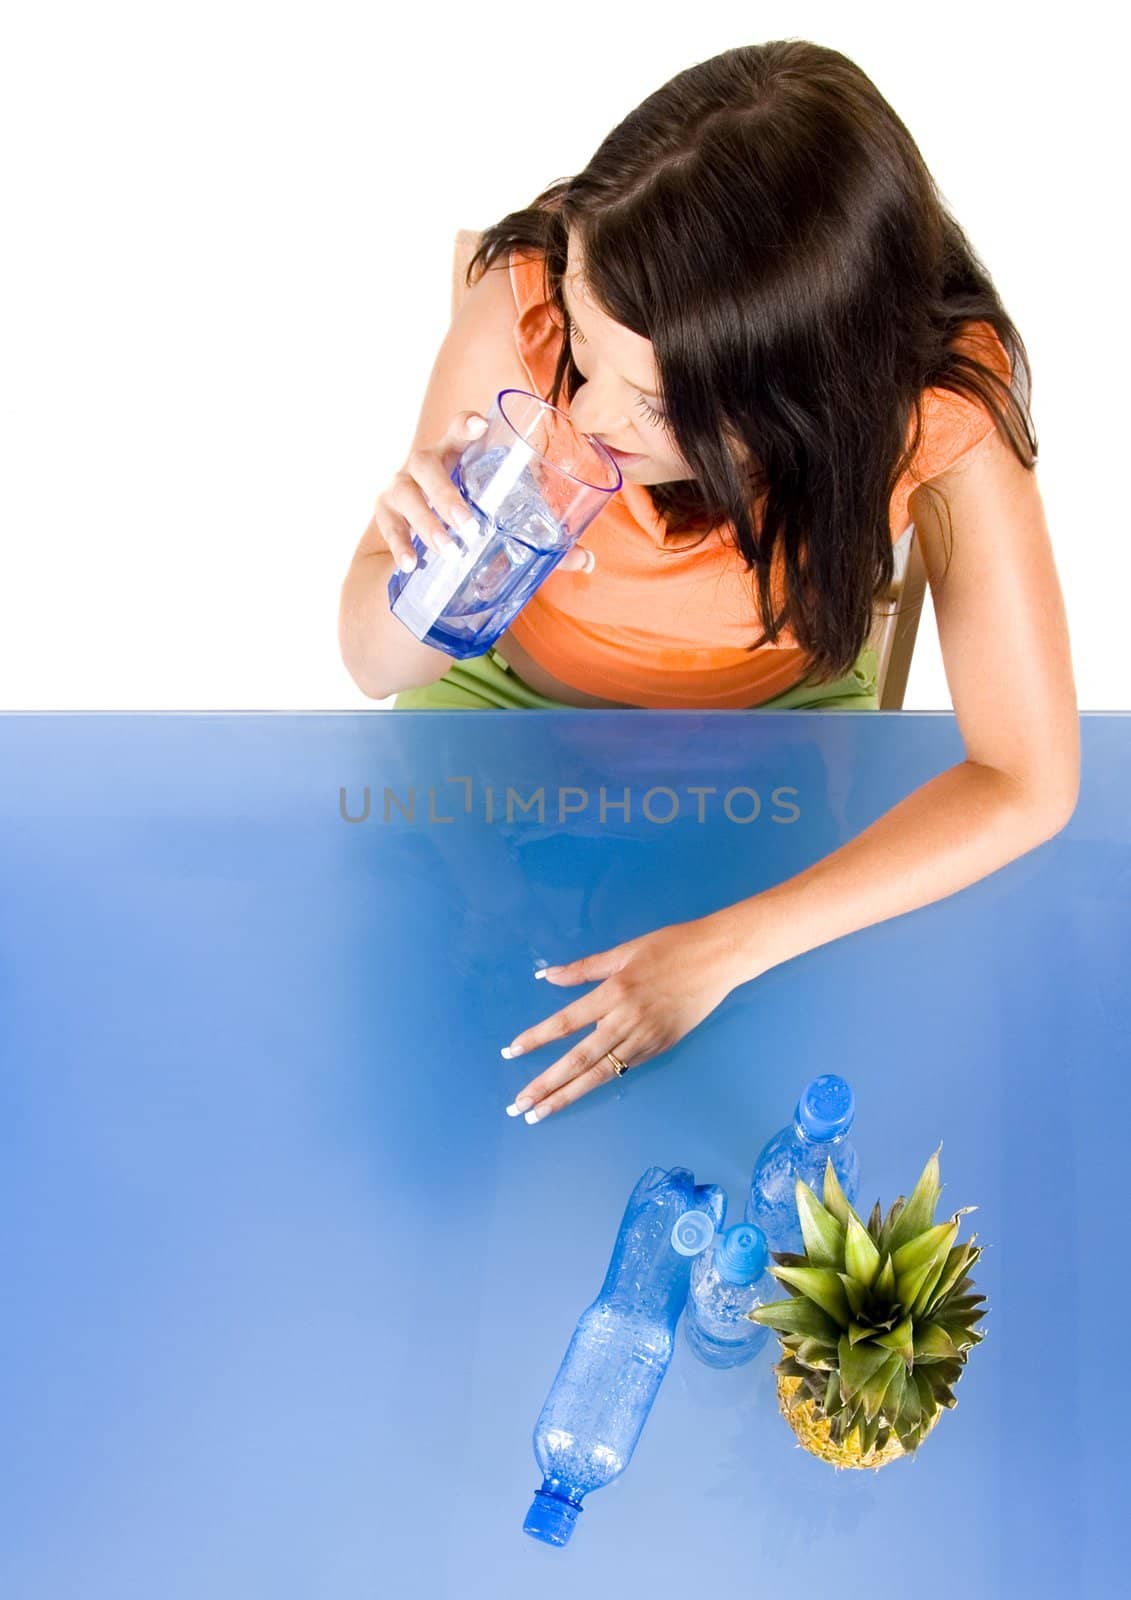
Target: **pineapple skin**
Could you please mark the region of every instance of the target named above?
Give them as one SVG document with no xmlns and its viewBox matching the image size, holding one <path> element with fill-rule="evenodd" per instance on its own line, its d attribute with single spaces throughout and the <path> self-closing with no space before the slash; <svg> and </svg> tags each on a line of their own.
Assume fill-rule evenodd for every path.
<svg viewBox="0 0 1131 1600">
<path fill-rule="evenodd" d="M 872 1469 L 876 1471 L 907 1453 L 894 1433 L 882 1450 L 873 1449 L 866 1455 L 861 1454 L 859 1429 L 855 1427 L 841 1444 L 831 1438 L 831 1424 L 821 1411 L 815 1398 L 797 1399 L 797 1393 L 803 1387 L 802 1379 L 777 1374 L 777 1390 L 780 1409 L 802 1447 L 812 1454 L 837 1468 Z M 935 1413 L 923 1434 L 924 1438 L 932 1431 L 942 1414 L 941 1409 Z"/>
</svg>

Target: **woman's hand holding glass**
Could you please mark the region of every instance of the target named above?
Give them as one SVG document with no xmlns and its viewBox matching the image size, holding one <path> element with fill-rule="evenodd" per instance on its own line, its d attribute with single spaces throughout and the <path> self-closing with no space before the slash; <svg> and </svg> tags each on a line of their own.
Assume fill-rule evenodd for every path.
<svg viewBox="0 0 1131 1600">
<path fill-rule="evenodd" d="M 431 552 L 458 547 L 445 521 L 459 533 L 473 532 L 478 522 L 452 480 L 452 473 L 467 444 L 482 434 L 487 425 L 486 419 L 474 411 L 462 411 L 455 416 L 442 439 L 431 447 L 416 447 L 374 504 L 373 522 L 385 545 L 404 572 L 413 571 L 418 559 L 412 543 L 413 533 Z M 577 544 L 560 559 L 559 570 L 593 570 L 593 555 Z"/>
</svg>

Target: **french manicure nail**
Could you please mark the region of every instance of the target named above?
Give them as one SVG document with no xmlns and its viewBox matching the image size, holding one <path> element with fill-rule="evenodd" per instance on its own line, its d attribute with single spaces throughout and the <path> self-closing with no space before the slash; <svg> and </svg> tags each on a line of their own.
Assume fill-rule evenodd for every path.
<svg viewBox="0 0 1131 1600">
<path fill-rule="evenodd" d="M 538 1108 L 533 1108 L 525 1113 L 525 1121 L 531 1125 L 537 1122 L 540 1114 Z"/>
<path fill-rule="evenodd" d="M 506 1059 L 510 1059 L 523 1053 L 521 1047 L 512 1046 L 502 1047 L 500 1053 Z"/>
<path fill-rule="evenodd" d="M 518 1106 L 512 1103 L 506 1107 L 506 1114 L 512 1118 L 521 1114 L 520 1109 Z"/>
</svg>

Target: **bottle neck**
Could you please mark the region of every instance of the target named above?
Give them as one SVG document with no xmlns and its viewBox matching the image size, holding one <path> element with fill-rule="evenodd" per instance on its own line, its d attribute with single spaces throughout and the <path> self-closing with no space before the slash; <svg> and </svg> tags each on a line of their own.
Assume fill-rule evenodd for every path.
<svg viewBox="0 0 1131 1600">
<path fill-rule="evenodd" d="M 818 1149 L 824 1148 L 830 1150 L 841 1147 L 848 1138 L 851 1131 L 851 1127 L 845 1129 L 840 1133 L 828 1138 L 816 1139 L 806 1131 L 799 1119 L 795 1117 L 793 1123 L 794 1136 L 798 1142 L 809 1148 Z"/>
<path fill-rule="evenodd" d="M 582 1501 L 587 1490 L 558 1475 L 545 1476 L 538 1492 L 575 1505 L 578 1510 L 583 1509 Z"/>
</svg>

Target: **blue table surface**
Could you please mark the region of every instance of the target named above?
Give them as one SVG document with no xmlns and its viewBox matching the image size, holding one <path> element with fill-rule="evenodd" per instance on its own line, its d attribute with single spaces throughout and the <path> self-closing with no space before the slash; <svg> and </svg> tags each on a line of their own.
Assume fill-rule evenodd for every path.
<svg viewBox="0 0 1131 1600">
<path fill-rule="evenodd" d="M 1126 1450 L 1123 1429 L 1131 919 L 1131 719 L 1084 713 L 1082 795 L 1070 824 L 1050 841 L 960 893 L 807 952 L 742 986 L 675 1048 L 535 1128 L 503 1113 L 514 1092 L 565 1047 L 507 1063 L 499 1046 L 588 988 L 552 989 L 531 972 L 743 899 L 827 854 L 964 753 L 954 717 L 944 713 L 202 713 L 16 713 L 0 717 L 0 1201 L 3 1218 L 1 1593 L 9 1600 L 527 1600 L 611 1592 L 757 1595 L 800 1579 L 807 1595 L 1088 1597 L 1118 1593 Z M 568 1548 L 543 1547 L 520 1528 L 539 1478 L 530 1434 L 578 1316 L 599 1291 L 626 1197 L 646 1166 L 682 1166 L 726 1188 L 737 1221 L 754 1157 L 812 1076 L 835 1069 L 855 1086 L 862 1209 L 906 1192 L 941 1139 L 942 1218 L 968 1204 L 988 1311 L 956 1396 L 915 1460 L 841 1474 L 800 1450 L 775 1404 L 772 1342 L 752 1365 L 721 1374 L 697 1364 L 681 1338 L 635 1455 L 619 1480 L 590 1496 Z"/>
</svg>

